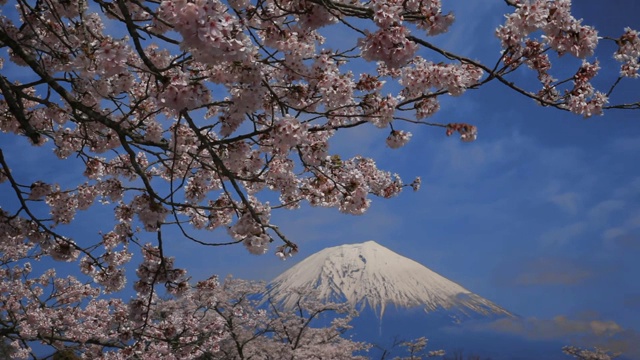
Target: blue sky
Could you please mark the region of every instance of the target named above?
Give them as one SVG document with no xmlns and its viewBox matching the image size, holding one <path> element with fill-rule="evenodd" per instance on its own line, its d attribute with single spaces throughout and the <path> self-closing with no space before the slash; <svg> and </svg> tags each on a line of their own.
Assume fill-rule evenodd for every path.
<svg viewBox="0 0 640 360">
<path fill-rule="evenodd" d="M 438 272 L 442 275 L 524 317 L 552 322 L 559 316 L 589 323 L 611 321 L 640 340 L 640 176 L 640 127 L 638 111 L 609 111 L 604 116 L 585 119 L 568 113 L 541 107 L 498 84 L 492 83 L 476 91 L 469 91 L 460 97 L 442 100 L 442 110 L 429 120 L 436 122 L 469 122 L 479 127 L 479 139 L 473 143 L 463 143 L 436 128 L 408 126 L 401 127 L 414 133 L 412 141 L 402 149 L 390 150 L 383 144 L 388 132 L 367 126 L 336 136 L 331 151 L 348 155 L 360 154 L 376 158 L 380 167 L 398 173 L 408 182 L 416 176 L 422 176 L 423 186 L 417 194 L 409 191 L 391 200 L 376 199 L 368 213 L 361 216 L 349 216 L 332 209 L 303 208 L 294 212 L 276 212 L 273 219 L 289 237 L 300 245 L 300 254 L 284 262 L 270 254 L 259 257 L 248 254 L 242 246 L 204 249 L 192 243 L 176 239 L 173 251 L 177 259 L 176 265 L 187 267 L 195 278 L 200 279 L 213 273 L 267 281 L 309 255 L 329 246 L 373 240 Z M 492 33 L 508 9 L 502 0 L 465 2 L 448 0 L 444 7 L 455 12 L 457 19 L 449 33 L 435 39 L 436 43 L 463 55 L 493 63 L 498 55 L 499 43 Z M 626 25 L 640 30 L 640 3 L 632 0 L 606 2 L 598 0 L 575 0 L 574 15 L 599 29 L 601 35 L 619 36 Z M 61 172 L 61 164 L 33 152 L 21 141 L 0 135 L 1 147 L 21 156 L 19 165 L 13 170 L 27 178 L 45 173 L 63 183 L 70 172 Z M 613 47 L 603 42 L 598 58 L 603 66 L 599 79 L 614 79 L 620 67 L 611 58 Z M 640 82 L 628 81 L 619 88 L 621 98 L 639 98 Z M 74 232 L 95 236 L 96 217 L 80 216 L 82 226 Z M 513 80 L 528 85 L 535 75 L 526 70 L 514 74 Z M 0 194 L 2 205 L 9 200 Z"/>
</svg>

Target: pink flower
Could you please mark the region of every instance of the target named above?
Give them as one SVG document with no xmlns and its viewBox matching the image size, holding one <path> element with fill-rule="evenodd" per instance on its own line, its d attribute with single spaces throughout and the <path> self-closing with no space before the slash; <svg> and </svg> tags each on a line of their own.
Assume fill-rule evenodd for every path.
<svg viewBox="0 0 640 360">
<path fill-rule="evenodd" d="M 386 138 L 386 143 L 390 148 L 395 149 L 399 148 L 405 145 L 410 139 L 412 135 L 410 132 L 406 132 L 401 130 L 392 130 L 391 134 Z"/>
<path fill-rule="evenodd" d="M 627 27 L 625 29 L 625 33 L 616 41 L 619 47 L 614 56 L 616 60 L 623 63 L 621 67 L 621 76 L 636 78 L 640 76 L 640 65 L 638 61 L 640 57 L 640 37 L 637 31 Z"/>
<path fill-rule="evenodd" d="M 409 31 L 406 27 L 397 25 L 381 29 L 372 34 L 368 33 L 365 38 L 359 39 L 358 44 L 361 50 L 362 58 L 368 61 L 382 61 L 391 68 L 398 68 L 405 65 L 414 57 L 418 47 L 415 43 L 407 39 Z"/>
</svg>

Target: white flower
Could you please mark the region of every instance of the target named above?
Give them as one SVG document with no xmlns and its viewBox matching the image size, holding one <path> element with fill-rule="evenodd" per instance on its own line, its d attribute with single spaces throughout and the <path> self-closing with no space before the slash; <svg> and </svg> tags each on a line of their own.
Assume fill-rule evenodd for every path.
<svg viewBox="0 0 640 360">
<path fill-rule="evenodd" d="M 406 132 L 401 130 L 393 130 L 386 140 L 386 143 L 390 148 L 395 149 L 399 148 L 405 145 L 410 139 L 412 135 L 410 132 Z"/>
</svg>

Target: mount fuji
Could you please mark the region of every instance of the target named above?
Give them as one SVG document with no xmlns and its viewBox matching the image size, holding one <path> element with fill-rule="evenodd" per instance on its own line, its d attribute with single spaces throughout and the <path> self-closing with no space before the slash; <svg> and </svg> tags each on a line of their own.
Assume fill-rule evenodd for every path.
<svg viewBox="0 0 640 360">
<path fill-rule="evenodd" d="M 368 355 L 373 359 L 399 355 L 394 347 L 398 339 L 407 340 L 425 336 L 429 339 L 429 348 L 457 352 L 461 351 L 495 360 L 520 359 L 559 359 L 564 358 L 560 352 L 563 343 L 531 343 L 515 336 L 485 331 L 486 325 L 495 321 L 513 320 L 520 321 L 518 317 L 507 310 L 451 281 L 415 261 L 400 255 L 372 241 L 361 243 L 327 248 L 308 257 L 281 274 L 268 284 L 268 298 L 286 308 L 292 308 L 298 298 L 300 289 L 315 289 L 320 299 L 339 302 L 346 301 L 359 311 L 359 316 L 350 323 L 354 326 L 347 335 L 357 340 L 371 343 L 375 345 Z"/>
<path fill-rule="evenodd" d="M 361 312 L 366 309 L 373 311 L 379 319 L 383 318 L 386 309 L 391 306 L 397 309 L 412 309 L 419 308 L 428 313 L 446 311 L 454 322 L 480 316 L 496 317 L 513 316 L 509 311 L 477 295 L 420 264 L 408 258 L 401 256 L 371 240 L 363 243 L 326 248 L 308 257 L 280 275 L 269 284 L 271 298 L 286 308 L 291 308 L 297 300 L 297 294 L 291 290 L 299 288 L 307 289 L 312 288 L 318 290 L 320 300 L 345 301 Z"/>
</svg>

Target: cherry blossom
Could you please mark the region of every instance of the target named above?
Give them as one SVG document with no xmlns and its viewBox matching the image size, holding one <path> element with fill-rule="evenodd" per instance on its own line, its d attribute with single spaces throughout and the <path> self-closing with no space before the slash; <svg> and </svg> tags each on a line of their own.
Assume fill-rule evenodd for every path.
<svg viewBox="0 0 640 360">
<path fill-rule="evenodd" d="M 212 358 L 262 356 L 303 358 L 320 351 L 332 358 L 350 358 L 367 346 L 338 336 L 348 325 L 351 313 L 325 328 L 299 327 L 310 322 L 293 313 L 274 315 L 248 299 L 262 286 L 233 280 L 193 280 L 164 245 L 191 242 L 213 250 L 223 245 L 242 244 L 250 254 L 274 253 L 284 259 L 298 253 L 298 243 L 272 221 L 274 212 L 297 209 L 305 205 L 327 207 L 353 216 L 365 213 L 375 199 L 399 196 L 405 188 L 420 189 L 421 179 L 406 184 L 400 175 L 379 168 L 375 160 L 364 155 L 349 156 L 336 152 L 333 136 L 371 126 L 383 134 L 375 146 L 396 149 L 421 136 L 417 126 L 445 128 L 445 135 L 458 134 L 463 142 L 476 141 L 481 117 L 432 121 L 449 96 L 461 96 L 494 81 L 545 106 L 591 118 L 613 109 L 639 109 L 638 102 L 618 103 L 618 84 L 638 78 L 640 43 L 637 30 L 626 28 L 622 34 L 600 34 L 585 21 L 572 17 L 570 0 L 509 0 L 503 6 L 507 17 L 495 32 L 502 51 L 486 64 L 436 46 L 431 38 L 454 27 L 455 14 L 446 12 L 441 0 L 308 1 L 304 0 L 166 0 L 158 1 L 90 0 L 0 0 L 0 45 L 6 50 L 0 58 L 0 131 L 13 140 L 0 144 L 0 190 L 11 204 L 0 204 L 0 329 L 17 358 L 38 357 L 30 349 L 36 342 L 59 354 L 74 354 L 87 358 Z M 54 153 L 63 176 L 20 166 L 25 145 L 38 157 Z M 600 60 L 612 56 L 598 52 L 603 41 L 615 45 L 614 59 L 620 63 L 620 78 L 599 82 Z M 97 218 L 95 231 L 78 237 L 74 227 L 84 216 Z M 62 261 L 78 270 L 76 276 L 65 276 L 46 260 Z M 580 59 L 568 79 L 553 63 Z M 540 82 L 530 88 L 515 82 L 515 70 Z M 284 327 L 296 330 L 305 340 L 295 345 L 284 334 Z M 322 303 L 300 303 L 308 310 L 325 312 Z M 234 338 L 246 340 L 246 354 L 240 355 Z M 122 289 L 134 293 L 130 302 L 119 298 Z M 423 348 L 423 340 L 408 345 Z"/>
<path fill-rule="evenodd" d="M 399 25 L 396 25 L 381 29 L 372 34 L 366 34 L 366 37 L 360 40 L 359 45 L 362 50 L 362 58 L 369 61 L 382 61 L 388 66 L 392 68 L 398 68 L 405 65 L 414 57 L 418 47 L 415 43 L 407 39 L 407 35 L 409 35 L 409 31 L 406 27 Z"/>
<path fill-rule="evenodd" d="M 411 133 L 400 130 L 393 130 L 387 138 L 386 142 L 389 147 L 393 149 L 399 148 L 405 145 L 410 139 L 412 135 Z"/>
<path fill-rule="evenodd" d="M 616 41 L 619 47 L 614 56 L 615 59 L 623 63 L 621 70 L 621 75 L 626 77 L 637 78 L 640 74 L 640 65 L 638 60 L 640 57 L 640 37 L 637 31 L 627 27 L 624 34 Z"/>
<path fill-rule="evenodd" d="M 582 360 L 611 360 L 617 357 L 618 354 L 612 354 L 608 351 L 596 347 L 593 351 L 572 346 L 566 346 L 562 349 L 565 354 L 570 355 L 575 358 Z"/>
<path fill-rule="evenodd" d="M 449 136 L 456 132 L 460 133 L 460 139 L 465 142 L 475 141 L 477 137 L 477 129 L 475 126 L 463 123 L 457 123 L 455 124 L 449 124 L 446 126 L 447 130 L 446 131 L 446 135 Z"/>
</svg>

